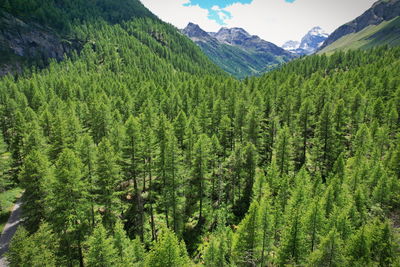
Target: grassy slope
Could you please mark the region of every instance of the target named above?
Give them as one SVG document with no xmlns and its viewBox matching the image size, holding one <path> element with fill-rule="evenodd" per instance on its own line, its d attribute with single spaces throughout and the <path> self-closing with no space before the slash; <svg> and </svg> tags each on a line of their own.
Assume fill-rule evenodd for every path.
<svg viewBox="0 0 400 267">
<path fill-rule="evenodd" d="M 326 53 L 331 54 L 339 50 L 345 51 L 349 50 L 360 49 L 366 49 L 371 48 L 375 46 L 382 45 L 386 44 L 392 46 L 400 45 L 400 17 L 396 17 L 395 19 L 389 21 L 385 21 L 378 25 L 372 25 L 368 27 L 357 33 L 349 34 L 341 38 L 325 48 L 318 53 L 321 54 Z"/>
</svg>

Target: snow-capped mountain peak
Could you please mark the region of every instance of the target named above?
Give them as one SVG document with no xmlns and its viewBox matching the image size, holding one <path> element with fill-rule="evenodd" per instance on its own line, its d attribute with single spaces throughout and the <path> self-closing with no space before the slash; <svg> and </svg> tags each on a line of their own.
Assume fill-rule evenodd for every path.
<svg viewBox="0 0 400 267">
<path fill-rule="evenodd" d="M 318 26 L 313 28 L 308 32 L 308 35 L 318 36 L 322 36 L 327 38 L 330 35 L 324 31 L 321 27 Z"/>
<path fill-rule="evenodd" d="M 300 43 L 299 41 L 295 41 L 291 40 L 292 41 L 288 41 L 282 45 L 282 48 L 289 51 L 295 50 L 299 48 L 300 47 Z"/>
<path fill-rule="evenodd" d="M 296 41 L 289 41 L 285 43 L 282 47 L 284 49 L 298 55 L 307 55 L 312 54 L 316 51 L 318 50 L 318 49 L 329 36 L 329 34 L 325 32 L 322 28 L 317 26 L 313 28 L 304 36 L 300 42 Z"/>
</svg>

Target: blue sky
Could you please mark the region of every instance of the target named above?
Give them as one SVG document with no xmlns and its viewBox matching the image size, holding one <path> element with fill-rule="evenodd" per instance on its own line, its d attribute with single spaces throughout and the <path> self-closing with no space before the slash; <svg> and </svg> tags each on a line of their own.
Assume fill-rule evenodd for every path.
<svg viewBox="0 0 400 267">
<path fill-rule="evenodd" d="M 191 0 L 187 3 L 183 5 L 186 6 L 198 6 L 201 8 L 208 10 L 208 18 L 215 21 L 219 24 L 222 25 L 226 25 L 225 23 L 225 19 L 229 19 L 233 17 L 232 16 L 231 13 L 225 10 L 224 9 L 228 6 L 238 3 L 245 4 L 251 4 L 253 0 Z M 293 0 L 285 0 L 288 1 L 295 1 Z"/>
<path fill-rule="evenodd" d="M 340 26 L 359 16 L 373 4 L 377 0 L 141 0 L 143 4 L 161 19 L 172 24 L 178 28 L 182 29 L 190 22 L 198 24 L 206 31 L 214 32 L 219 30 L 222 26 L 229 27 L 239 27 L 243 28 L 251 34 L 257 35 L 266 40 L 274 43 L 280 45 L 289 40 L 299 40 L 312 28 L 316 26 L 322 27 L 326 32 L 330 33 Z"/>
</svg>

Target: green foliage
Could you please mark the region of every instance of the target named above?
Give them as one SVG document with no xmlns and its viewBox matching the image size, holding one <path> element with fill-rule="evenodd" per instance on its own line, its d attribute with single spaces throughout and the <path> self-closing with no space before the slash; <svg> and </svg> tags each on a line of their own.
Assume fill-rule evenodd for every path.
<svg viewBox="0 0 400 267">
<path fill-rule="evenodd" d="M 259 251 L 260 238 L 263 238 L 259 234 L 259 225 L 260 221 L 258 209 L 259 209 L 259 205 L 256 201 L 252 203 L 246 216 L 239 225 L 234 237 L 233 244 L 233 254 L 236 263 L 240 266 L 253 266 L 257 264 Z"/>
<path fill-rule="evenodd" d="M 107 139 L 104 139 L 99 145 L 96 166 L 95 188 L 97 192 L 96 201 L 102 211 L 104 225 L 108 229 L 112 229 L 114 225 L 118 212 L 120 204 L 118 197 L 118 193 L 117 189 L 121 181 L 120 173 L 120 169 L 117 156 L 113 148 Z"/>
<path fill-rule="evenodd" d="M 215 267 L 213 266 L 220 267 L 229 266 L 232 256 L 231 251 L 232 231 L 228 228 L 218 228 L 216 233 L 210 236 L 208 243 L 206 243 L 204 248 L 203 255 L 204 265 L 208 267 Z"/>
<path fill-rule="evenodd" d="M 58 260 L 56 254 L 59 240 L 57 240 L 56 235 L 52 233 L 51 228 L 46 224 L 42 224 L 34 235 L 29 236 L 27 231 L 23 228 L 19 227 L 10 245 L 9 250 L 6 255 L 11 267 L 12 266 L 33 266 L 35 267 L 44 266 L 48 267 L 57 265 Z"/>
<path fill-rule="evenodd" d="M 163 232 L 159 235 L 158 240 L 153 246 L 146 258 L 145 266 L 158 267 L 168 266 L 175 267 L 186 266 L 190 266 L 190 260 L 187 254 L 185 244 L 181 241 L 180 243 L 176 236 L 172 231 L 167 229 L 163 229 Z"/>
<path fill-rule="evenodd" d="M 119 259 L 117 250 L 114 245 L 112 238 L 108 237 L 105 229 L 102 224 L 98 224 L 98 225 L 94 230 L 92 235 L 88 239 L 86 243 L 88 247 L 86 254 L 85 252 L 85 257 L 87 266 L 100 267 L 107 267 L 116 266 Z"/>
<path fill-rule="evenodd" d="M 327 236 L 323 238 L 320 245 L 318 249 L 313 252 L 310 256 L 308 265 L 313 266 L 326 266 L 330 267 L 339 266 L 344 266 L 346 263 L 345 258 L 343 254 L 343 242 L 340 238 L 335 228 L 329 232 Z"/>
<path fill-rule="evenodd" d="M 69 262 L 73 262 L 77 258 L 82 262 L 82 248 L 81 244 L 84 240 L 85 234 L 88 230 L 87 226 L 89 210 L 87 191 L 87 185 L 82 178 L 82 164 L 80 160 L 73 151 L 69 149 L 65 149 L 60 155 L 56 163 L 55 180 L 51 185 L 50 193 L 48 198 L 49 220 L 52 224 L 55 230 L 60 236 L 61 242 L 63 242 L 66 255 Z"/>
<path fill-rule="evenodd" d="M 46 213 L 45 200 L 48 195 L 49 185 L 51 183 L 49 163 L 45 154 L 38 150 L 32 150 L 25 159 L 19 176 L 21 185 L 25 190 L 23 197 L 23 212 L 24 222 L 28 231 L 32 233 L 37 230 L 42 220 L 46 219 Z"/>
<path fill-rule="evenodd" d="M 73 266 L 86 263 L 131 266 L 182 266 L 191 264 L 188 253 L 196 263 L 210 266 L 243 265 L 323 265 L 332 258 L 331 266 L 356 265 L 397 265 L 399 256 L 394 226 L 400 203 L 399 163 L 400 151 L 399 140 L 400 84 L 398 76 L 400 48 L 384 48 L 301 58 L 261 77 L 239 81 L 225 75 L 207 60 L 197 47 L 171 26 L 151 18 L 124 19 L 132 2 L 86 1 L 75 14 L 75 1 L 46 1 L 46 5 L 67 10 L 67 17 L 74 15 L 83 22 L 71 23 L 71 32 L 85 42 L 83 49 L 60 62 L 52 62 L 46 70 L 31 70 L 18 77 L 5 77 L 0 80 L 0 126 L 4 142 L 0 144 L 0 164 L 11 165 L 0 172 L 25 187 L 24 212 L 29 233 L 18 233 L 14 246 L 31 248 L 31 238 L 41 231 L 39 225 L 42 220 L 56 241 L 43 256 L 55 255 L 59 266 Z M 32 9 L 14 11 L 28 17 Z M 112 10 L 116 13 L 96 9 L 100 4 Z M 26 256 L 13 253 L 16 263 Z M 100 262 L 96 253 L 109 256 Z M 96 19 L 99 14 L 109 22 Z M 184 238 L 187 250 L 179 238 Z M 95 5 L 91 12 L 86 8 Z"/>
</svg>

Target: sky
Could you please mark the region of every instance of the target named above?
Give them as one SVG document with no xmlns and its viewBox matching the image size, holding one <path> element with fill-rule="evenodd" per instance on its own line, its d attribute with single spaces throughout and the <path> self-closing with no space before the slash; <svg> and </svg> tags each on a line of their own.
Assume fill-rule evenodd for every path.
<svg viewBox="0 0 400 267">
<path fill-rule="evenodd" d="M 208 32 L 216 32 L 222 27 L 239 27 L 243 28 L 251 34 L 260 36 L 261 38 L 274 43 L 280 45 L 289 40 L 299 40 L 312 28 L 316 26 L 322 27 L 326 32 L 330 33 L 340 26 L 352 20 L 360 15 L 369 8 L 377 0 L 141 0 L 144 5 L 161 19 L 172 24 L 178 28 L 183 29 L 190 22 L 201 25 L 199 26 Z"/>
</svg>

